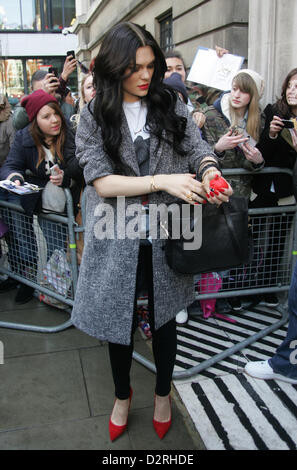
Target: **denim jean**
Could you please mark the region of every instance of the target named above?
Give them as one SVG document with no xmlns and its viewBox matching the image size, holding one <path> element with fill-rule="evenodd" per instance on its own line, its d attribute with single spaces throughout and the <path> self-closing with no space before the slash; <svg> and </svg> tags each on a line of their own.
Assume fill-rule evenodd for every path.
<svg viewBox="0 0 297 470">
<path fill-rule="evenodd" d="M 288 300 L 289 314 L 289 323 L 286 337 L 282 343 L 277 349 L 275 354 L 269 361 L 269 363 L 275 373 L 278 373 L 290 378 L 297 379 L 297 261 L 296 263 L 290 287 Z"/>
</svg>

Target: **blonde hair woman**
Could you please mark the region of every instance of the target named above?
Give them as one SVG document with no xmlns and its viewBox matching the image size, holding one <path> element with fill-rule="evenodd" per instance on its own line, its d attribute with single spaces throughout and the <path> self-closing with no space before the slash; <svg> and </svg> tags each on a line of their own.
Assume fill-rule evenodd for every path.
<svg viewBox="0 0 297 470">
<path fill-rule="evenodd" d="M 261 130 L 261 115 L 259 106 L 259 102 L 264 90 L 264 82 L 261 76 L 255 71 L 248 69 L 244 69 L 239 71 L 233 79 L 230 92 L 225 93 L 209 107 L 205 111 L 206 120 L 202 131 L 206 140 L 212 147 L 214 151 L 221 159 L 221 168 L 226 169 L 240 168 L 255 172 L 264 166 L 264 160 L 260 151 L 257 147 L 257 143 Z M 231 185 L 235 195 L 250 198 L 253 175 L 235 175 L 226 178 Z M 239 297 L 228 298 L 228 300 L 234 310 L 241 310 L 241 301 Z M 236 274 L 232 273 L 233 279 L 233 285 L 237 282 Z"/>
<path fill-rule="evenodd" d="M 205 139 L 213 148 L 216 154 L 222 158 L 221 164 L 222 168 L 241 168 L 254 171 L 261 169 L 264 165 L 264 160 L 260 151 L 257 147 L 257 143 L 261 130 L 261 115 L 259 106 L 259 102 L 264 90 L 264 83 L 262 78 L 257 72 L 247 69 L 243 69 L 233 78 L 231 91 L 223 94 L 214 104 L 205 110 L 206 121 L 202 130 Z M 249 198 L 251 190 L 251 181 L 252 177 L 248 175 L 239 175 L 227 178 L 233 189 L 235 195 L 240 195 Z"/>
<path fill-rule="evenodd" d="M 82 80 L 80 88 L 80 91 L 79 106 L 77 114 L 73 115 L 69 120 L 73 123 L 73 127 L 75 131 L 78 124 L 80 116 L 80 112 L 82 111 L 83 107 L 91 101 L 95 95 L 95 89 L 93 83 L 93 76 L 91 72 L 90 73 L 85 75 Z"/>
</svg>

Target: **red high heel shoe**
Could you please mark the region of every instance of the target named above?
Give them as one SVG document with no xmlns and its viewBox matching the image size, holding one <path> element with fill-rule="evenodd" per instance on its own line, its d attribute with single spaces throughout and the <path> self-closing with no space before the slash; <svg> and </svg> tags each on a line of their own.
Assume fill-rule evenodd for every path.
<svg viewBox="0 0 297 470">
<path fill-rule="evenodd" d="M 119 425 L 115 425 L 111 420 L 111 416 L 110 415 L 109 426 L 109 432 L 111 441 L 113 441 L 123 434 L 127 427 L 128 421 L 128 417 L 127 415 L 127 420 L 125 424 L 120 426 Z M 132 398 L 133 392 L 132 388 L 130 386 L 130 390 L 129 403 L 128 411 L 129 413 Z"/>
<path fill-rule="evenodd" d="M 156 432 L 160 439 L 164 439 L 163 438 L 166 434 L 171 426 L 172 422 L 171 413 L 171 397 L 169 394 L 170 412 L 170 418 L 168 421 L 164 422 L 160 422 L 156 420 L 153 417 L 153 425 Z"/>
</svg>

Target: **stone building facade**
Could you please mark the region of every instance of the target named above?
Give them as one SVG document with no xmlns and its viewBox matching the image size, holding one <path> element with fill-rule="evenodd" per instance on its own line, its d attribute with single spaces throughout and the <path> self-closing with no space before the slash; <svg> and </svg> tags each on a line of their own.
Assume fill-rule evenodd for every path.
<svg viewBox="0 0 297 470">
<path fill-rule="evenodd" d="M 234 54 L 244 56 L 250 67 L 262 74 L 266 82 L 266 88 L 263 101 L 274 100 L 280 90 L 281 84 L 288 71 L 297 65 L 295 51 L 292 46 L 296 42 L 297 30 L 296 26 L 297 10 L 297 0 L 133 0 L 76 0 L 76 20 L 72 30 L 78 37 L 77 57 L 84 63 L 89 63 L 97 54 L 102 40 L 107 30 L 116 23 L 128 20 L 142 25 L 154 35 L 163 49 L 175 48 L 183 55 L 187 68 L 191 66 L 198 46 L 214 48 L 215 44 L 224 47 Z"/>
<path fill-rule="evenodd" d="M 185 0 L 103 0 L 76 0 L 77 21 L 72 30 L 78 35 L 79 46 L 78 57 L 82 60 L 90 61 L 97 53 L 105 33 L 115 23 L 127 20 L 140 24 L 150 31 L 159 42 L 162 48 L 173 47 L 179 50 L 184 57 L 186 65 L 190 67 L 198 46 L 213 47 L 217 44 L 225 47 L 236 54 L 247 56 L 248 50 L 248 4 L 246 0 L 213 0 L 209 1 Z M 225 8 L 220 8 L 223 3 Z"/>
</svg>

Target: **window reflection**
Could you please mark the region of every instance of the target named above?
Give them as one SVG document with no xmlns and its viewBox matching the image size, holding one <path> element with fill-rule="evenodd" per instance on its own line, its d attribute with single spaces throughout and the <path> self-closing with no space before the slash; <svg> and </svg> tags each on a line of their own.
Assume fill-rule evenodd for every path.
<svg viewBox="0 0 297 470">
<path fill-rule="evenodd" d="M 26 30 L 30 30 L 35 29 L 36 10 L 36 4 L 40 3 L 37 1 L 28 0 L 26 1 L 22 0 L 21 5 L 21 17 L 22 29 Z"/>
<path fill-rule="evenodd" d="M 66 57 L 44 57 L 40 58 L 18 59 L 0 59 L 0 94 L 4 94 L 8 96 L 10 100 L 15 100 L 17 103 L 25 93 L 32 93 L 31 83 L 32 77 L 35 71 L 41 68 L 56 67 L 58 71 L 58 76 L 62 73 L 64 62 Z M 77 78 L 77 73 L 72 73 L 68 80 L 67 86 L 74 92 L 76 92 L 78 87 Z M 25 72 L 25 81 L 24 82 L 24 70 Z"/>
<path fill-rule="evenodd" d="M 63 28 L 63 12 L 61 6 L 61 1 L 59 0 L 52 0 L 52 30 L 56 31 L 58 30 L 62 30 Z"/>
<path fill-rule="evenodd" d="M 6 30 L 15 29 L 21 29 L 21 12 L 19 6 L 19 0 L 0 0 L 0 29 L 8 29 Z"/>
<path fill-rule="evenodd" d="M 75 9 L 72 0 L 64 0 L 64 24 L 66 27 L 71 25 L 73 21 L 75 18 Z"/>
<path fill-rule="evenodd" d="M 6 94 L 11 97 L 19 99 L 23 95 L 24 91 L 23 69 L 23 65 L 22 60 L 10 59 L 6 60 L 2 60 L 0 64 L 0 92 Z"/>
<path fill-rule="evenodd" d="M 65 27 L 70 26 L 72 21 L 75 17 L 75 0 L 17 0 L 0 0 L 0 30 L 17 30 L 54 31 L 60 32 Z"/>
</svg>

